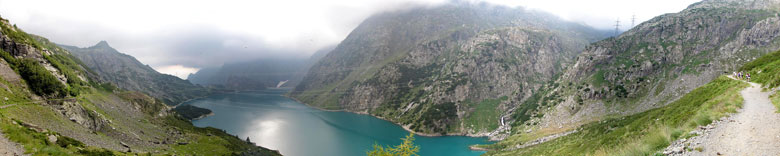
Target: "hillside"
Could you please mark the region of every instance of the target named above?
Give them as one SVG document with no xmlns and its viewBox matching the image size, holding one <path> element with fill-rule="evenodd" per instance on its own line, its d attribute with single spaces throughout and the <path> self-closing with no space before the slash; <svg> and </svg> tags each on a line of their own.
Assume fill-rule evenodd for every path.
<svg viewBox="0 0 780 156">
<path fill-rule="evenodd" d="M 134 155 L 138 154 L 201 155 L 279 155 L 278 152 L 255 146 L 215 128 L 197 128 L 190 123 L 175 116 L 164 103 L 143 93 L 118 89 L 112 83 L 102 83 L 96 72 L 90 70 L 68 51 L 50 42 L 45 38 L 29 35 L 6 20 L 0 18 L 0 81 L 2 101 L 0 108 L 0 130 L 7 139 L 21 145 L 26 154 L 37 155 Z"/>
<path fill-rule="evenodd" d="M 535 94 L 541 101 L 533 102 L 535 107 L 520 107 L 513 114 L 514 134 L 505 140 L 486 148 L 494 148 L 490 155 L 563 155 L 576 153 L 601 155 L 612 154 L 654 154 L 699 125 L 706 125 L 742 106 L 738 91 L 748 85 L 737 85 L 730 79 L 718 76 L 729 75 L 751 60 L 780 48 L 778 38 L 780 27 L 778 10 L 780 3 L 775 1 L 749 1 L 727 0 L 723 1 L 704 1 L 693 4 L 681 12 L 662 15 L 642 23 L 618 36 L 591 44 L 577 57 L 576 61 L 560 78 L 553 82 L 540 94 Z M 553 140 L 540 144 L 534 144 L 538 139 Z M 573 146 L 584 142 L 591 143 L 586 146 Z M 752 70 L 743 66 L 743 70 Z"/>
<path fill-rule="evenodd" d="M 161 100 L 168 105 L 176 105 L 187 100 L 208 95 L 208 90 L 204 88 L 194 85 L 187 81 L 174 76 L 160 73 L 148 66 L 143 64 L 131 56 L 119 52 L 113 48 L 105 41 L 102 41 L 93 46 L 85 48 L 79 48 L 74 46 L 60 45 L 66 50 L 70 52 L 99 77 L 99 82 L 108 82 L 117 85 L 117 87 L 128 90 L 143 92 L 156 98 Z"/>
<path fill-rule="evenodd" d="M 770 97 L 771 102 L 780 110 L 780 92 L 777 91 L 780 85 L 780 51 L 776 51 L 757 58 L 757 59 L 746 64 L 740 68 L 740 71 L 751 74 L 751 82 L 759 83 L 763 85 L 762 87 L 774 93 Z"/>
<path fill-rule="evenodd" d="M 666 105 L 685 94 L 725 73 L 731 73 L 745 63 L 757 57 L 780 48 L 780 27 L 777 7 L 780 3 L 771 1 L 704 1 L 690 5 L 687 9 L 677 13 L 662 15 L 640 24 L 634 28 L 616 37 L 603 40 L 589 45 L 560 79 L 555 81 L 549 90 L 554 90 L 538 96 L 550 100 L 541 102 L 553 102 L 554 105 L 515 112 L 515 116 L 543 114 L 543 117 L 528 121 L 520 120 L 530 127 L 538 129 L 567 127 L 574 126 L 611 115 L 627 115 Z"/>
<path fill-rule="evenodd" d="M 311 106 L 333 110 L 344 110 L 369 114 L 392 121 L 420 134 L 435 135 L 447 134 L 487 136 L 496 135 L 502 124 L 500 119 L 534 93 L 546 83 L 558 77 L 567 66 L 574 62 L 574 58 L 591 42 L 603 38 L 605 33 L 580 24 L 566 22 L 547 13 L 485 4 L 453 3 L 434 7 L 414 7 L 410 9 L 374 15 L 364 21 L 355 29 L 332 51 L 315 64 L 290 96 Z"/>
<path fill-rule="evenodd" d="M 775 51 L 760 57 L 741 66 L 740 70 L 752 75 L 751 82 L 761 83 L 764 89 L 755 83 L 749 85 L 741 79 L 722 76 L 690 92 L 679 99 L 665 106 L 629 116 L 611 118 L 604 120 L 583 125 L 568 135 L 540 144 L 528 144 L 538 138 L 533 135 L 518 135 L 493 145 L 484 145 L 479 147 L 490 149 L 497 149 L 488 153 L 488 155 L 520 155 L 601 154 L 617 155 L 626 154 L 640 154 L 644 155 L 659 154 L 670 154 L 693 155 L 701 154 L 714 155 L 718 153 L 729 155 L 749 154 L 754 155 L 770 155 L 777 152 L 774 138 L 765 136 L 772 136 L 780 134 L 775 125 L 771 124 L 776 122 L 779 108 L 771 108 L 770 100 L 777 106 L 777 86 L 780 82 L 780 76 L 777 69 L 780 62 L 780 51 Z M 745 143 L 746 141 L 762 143 L 758 144 Z M 579 145 L 585 141 L 592 144 Z"/>
</svg>

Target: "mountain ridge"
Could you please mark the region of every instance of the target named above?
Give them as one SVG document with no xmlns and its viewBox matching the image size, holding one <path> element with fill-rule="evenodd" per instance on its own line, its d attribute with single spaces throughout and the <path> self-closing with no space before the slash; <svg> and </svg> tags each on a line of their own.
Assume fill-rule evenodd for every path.
<svg viewBox="0 0 780 156">
<path fill-rule="evenodd" d="M 429 8 L 418 8 L 374 15 L 367 19 L 354 30 L 334 50 L 313 66 L 304 79 L 289 96 L 315 107 L 371 114 L 397 123 L 419 134 L 438 135 L 456 135 L 493 136 L 506 129 L 498 121 L 516 102 L 528 97 L 531 91 L 543 85 L 546 80 L 557 76 L 566 64 L 572 62 L 578 51 L 590 42 L 606 36 L 604 32 L 582 25 L 566 22 L 550 14 L 517 8 L 511 8 L 480 4 L 458 3 Z"/>
<path fill-rule="evenodd" d="M 69 51 L 80 60 L 89 68 L 96 72 L 100 75 L 100 80 L 113 83 L 118 87 L 130 90 L 144 92 L 162 100 L 167 104 L 172 106 L 177 105 L 187 100 L 208 95 L 209 93 L 208 89 L 191 84 L 189 81 L 180 79 L 174 76 L 160 73 L 149 66 L 142 63 L 130 55 L 124 54 L 113 48 L 105 41 L 102 41 L 92 46 L 85 48 L 80 48 L 73 46 L 59 45 Z"/>
</svg>

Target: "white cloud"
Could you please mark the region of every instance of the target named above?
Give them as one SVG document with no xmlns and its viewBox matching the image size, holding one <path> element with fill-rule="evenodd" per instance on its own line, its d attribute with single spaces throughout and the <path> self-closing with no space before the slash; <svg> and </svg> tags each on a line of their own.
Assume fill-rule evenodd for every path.
<svg viewBox="0 0 780 156">
<path fill-rule="evenodd" d="M 168 66 L 158 67 L 154 69 L 158 71 L 158 72 L 167 74 L 179 77 L 179 78 L 186 79 L 189 74 L 197 72 L 200 69 L 196 68 L 187 67 L 180 65 L 170 65 L 172 66 Z"/>
<path fill-rule="evenodd" d="M 529 8 L 541 10 L 549 12 L 568 20 L 586 23 L 597 28 L 606 29 L 614 29 L 615 22 L 618 18 L 621 22 L 621 29 L 625 30 L 631 27 L 632 14 L 636 16 L 635 24 L 637 24 L 663 14 L 668 13 L 673 13 L 681 11 L 691 4 L 702 0 L 486 0 L 484 1 L 512 6 L 525 6 Z"/>
</svg>

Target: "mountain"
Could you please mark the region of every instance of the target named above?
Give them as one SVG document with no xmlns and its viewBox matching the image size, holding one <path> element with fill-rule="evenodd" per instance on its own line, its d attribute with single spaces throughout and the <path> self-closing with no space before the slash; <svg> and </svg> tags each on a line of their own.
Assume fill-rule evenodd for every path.
<svg viewBox="0 0 780 156">
<path fill-rule="evenodd" d="M 200 86 L 194 85 L 187 81 L 174 76 L 160 73 L 147 65 L 143 64 L 133 57 L 119 52 L 113 48 L 105 41 L 102 41 L 93 46 L 85 48 L 79 48 L 74 46 L 60 45 L 81 61 L 85 65 L 99 76 L 98 80 L 102 82 L 109 82 L 116 85 L 120 88 L 135 91 L 143 92 L 156 98 L 161 100 L 168 105 L 176 105 L 190 99 L 204 96 L 208 94 L 208 90 Z"/>
<path fill-rule="evenodd" d="M 555 102 L 547 107 L 531 108 L 515 112 L 516 116 L 545 114 L 541 119 L 526 123 L 538 123 L 542 127 L 565 127 L 600 118 L 609 115 L 627 115 L 666 105 L 685 94 L 725 73 L 731 73 L 743 64 L 762 55 L 780 48 L 780 28 L 778 14 L 780 2 L 772 1 L 710 0 L 693 4 L 679 13 L 665 14 L 644 22 L 616 37 L 603 40 L 589 45 L 577 58 L 575 63 L 544 94 L 539 96 Z M 542 105 L 547 100 L 536 104 Z"/>
<path fill-rule="evenodd" d="M 137 155 L 144 154 L 167 155 L 279 155 L 279 153 L 247 142 L 214 128 L 199 128 L 180 118 L 160 100 L 140 92 L 126 90 L 114 87 L 118 85 L 100 79 L 103 71 L 98 72 L 90 70 L 67 50 L 56 45 L 45 38 L 28 34 L 4 19 L 0 19 L 0 76 L 0 95 L 3 99 L 0 103 L 0 132 L 4 137 L 0 137 L 0 141 L 6 143 L 10 141 L 20 144 L 25 152 L 32 155 Z M 106 48 L 107 44 L 100 43 L 97 47 Z M 100 59 L 115 59 L 123 57 L 106 57 Z"/>
<path fill-rule="evenodd" d="M 494 136 L 507 128 L 501 119 L 545 84 L 559 77 L 567 66 L 573 63 L 577 55 L 590 43 L 606 37 L 608 33 L 579 24 L 564 21 L 557 17 L 543 12 L 485 4 L 476 4 L 455 2 L 433 7 L 414 7 L 399 11 L 376 14 L 365 20 L 355 29 L 332 51 L 311 67 L 306 76 L 289 96 L 312 106 L 332 110 L 342 110 L 370 114 L 399 124 L 419 134 L 434 135 L 447 134 L 481 136 Z"/>
<path fill-rule="evenodd" d="M 282 81 L 287 81 L 291 84 L 284 85 L 296 84 L 303 75 L 306 68 L 306 59 L 259 59 L 254 61 L 232 63 L 228 63 L 218 68 L 205 68 L 195 73 L 188 76 L 188 80 L 196 84 L 207 86 L 215 86 L 219 88 L 234 90 L 253 90 L 264 89 L 268 87 L 275 87 Z"/>
<path fill-rule="evenodd" d="M 561 77 L 545 86 L 521 107 L 516 108 L 507 122 L 513 122 L 513 135 L 494 145 L 483 147 L 492 150 L 488 155 L 569 155 L 574 154 L 591 155 L 628 153 L 632 154 L 651 155 L 664 148 L 690 131 L 713 122 L 728 113 L 735 113 L 742 100 L 738 92 L 749 85 L 726 77 L 746 63 L 780 48 L 780 2 L 767 0 L 706 0 L 691 5 L 680 12 L 662 15 L 642 23 L 620 35 L 588 45 Z"/>
<path fill-rule="evenodd" d="M 195 73 L 189 75 L 187 79 L 194 84 L 232 90 L 259 90 L 271 87 L 287 87 L 296 86 L 303 77 L 310 66 L 334 48 L 329 46 L 315 52 L 310 58 L 306 59 L 290 58 L 286 59 L 272 58 L 267 58 L 244 62 L 229 63 L 217 68 L 204 68 Z"/>
</svg>

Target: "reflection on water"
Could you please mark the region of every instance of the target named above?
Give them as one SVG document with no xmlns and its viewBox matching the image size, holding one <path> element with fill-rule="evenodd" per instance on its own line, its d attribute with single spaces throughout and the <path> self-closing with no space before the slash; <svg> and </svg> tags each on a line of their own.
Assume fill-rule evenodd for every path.
<svg viewBox="0 0 780 156">
<path fill-rule="evenodd" d="M 285 136 L 280 133 L 279 129 L 282 129 L 283 120 L 264 120 L 260 119 L 252 121 L 250 125 L 244 130 L 248 133 L 244 134 L 252 138 L 262 138 L 259 140 L 252 141 L 259 145 L 267 144 L 273 144 L 278 142 L 282 142 L 283 140 L 273 138 L 276 136 Z"/>
<path fill-rule="evenodd" d="M 258 145 L 277 150 L 288 156 L 354 156 L 363 155 L 373 144 L 388 145 L 401 144 L 400 138 L 409 133 L 400 127 L 389 122 L 369 116 L 345 112 L 330 112 L 314 109 L 290 99 L 282 96 L 287 90 L 281 89 L 273 89 L 265 91 L 220 94 L 189 102 L 189 104 L 210 109 L 216 114 L 193 122 L 197 126 L 202 127 L 209 126 L 226 130 L 228 133 L 237 135 L 241 138 L 249 137 L 251 141 Z M 415 143 L 421 147 L 420 156 L 465 156 L 478 155 L 484 153 L 479 151 L 469 151 L 468 146 L 474 144 L 484 144 L 488 143 L 485 138 L 477 138 L 457 136 L 435 137 L 416 136 Z"/>
</svg>

